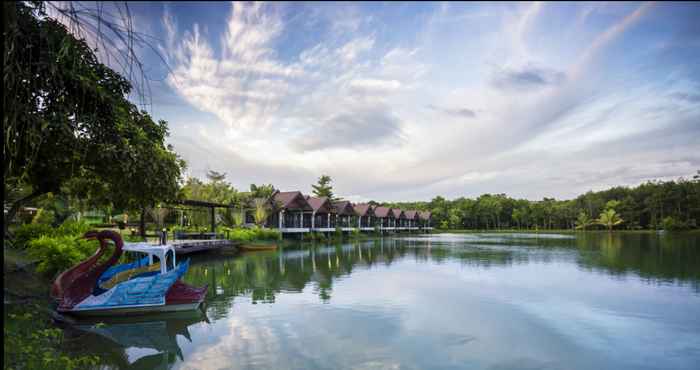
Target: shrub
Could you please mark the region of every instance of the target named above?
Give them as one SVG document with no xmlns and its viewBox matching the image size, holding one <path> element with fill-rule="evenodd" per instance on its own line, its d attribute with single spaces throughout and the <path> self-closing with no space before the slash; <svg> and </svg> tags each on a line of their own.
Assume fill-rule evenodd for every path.
<svg viewBox="0 0 700 370">
<path fill-rule="evenodd" d="M 88 231 L 92 229 L 92 226 L 85 221 L 67 220 L 55 230 L 54 236 L 71 236 L 78 237 L 84 235 Z"/>
<path fill-rule="evenodd" d="M 25 224 L 18 227 L 15 231 L 14 236 L 13 247 L 20 249 L 25 249 L 30 241 L 38 238 L 45 235 L 53 235 L 53 228 L 49 225 L 41 223 L 32 223 L 30 224 Z"/>
<path fill-rule="evenodd" d="M 662 227 L 664 230 L 671 231 L 684 230 L 689 228 L 688 224 L 682 221 L 681 221 L 669 216 L 670 217 L 665 217 L 662 221 Z"/>
<path fill-rule="evenodd" d="M 363 237 L 363 236 L 360 231 L 360 230 L 356 228 L 351 231 L 350 236 L 351 239 L 359 239 Z"/>
<path fill-rule="evenodd" d="M 244 242 L 248 242 L 258 240 L 281 240 L 281 234 L 278 230 L 254 227 L 250 229 L 240 228 L 224 228 L 224 233 L 229 240 L 232 240 Z"/>
<path fill-rule="evenodd" d="M 40 208 L 35 215 L 32 220 L 32 223 L 49 225 L 53 223 L 55 218 L 54 212 L 50 210 L 46 210 L 42 208 Z"/>
<path fill-rule="evenodd" d="M 28 247 L 28 253 L 29 257 L 38 260 L 37 271 L 48 276 L 52 276 L 73 266 L 93 254 L 97 248 L 98 244 L 81 239 L 77 239 L 73 236 L 60 236 L 54 237 L 45 235 L 30 241 Z"/>
</svg>

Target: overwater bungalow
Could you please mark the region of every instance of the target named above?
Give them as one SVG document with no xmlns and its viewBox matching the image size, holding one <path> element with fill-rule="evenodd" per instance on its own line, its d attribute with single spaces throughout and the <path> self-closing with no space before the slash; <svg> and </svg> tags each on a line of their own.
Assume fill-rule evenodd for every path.
<svg viewBox="0 0 700 370">
<path fill-rule="evenodd" d="M 419 225 L 420 219 L 418 211 L 414 210 L 409 210 L 404 212 L 407 222 L 407 226 L 408 230 L 417 230 Z"/>
<path fill-rule="evenodd" d="M 396 208 L 392 210 L 395 218 L 395 222 L 394 227 L 395 225 L 396 230 L 402 230 L 405 228 L 406 218 L 405 214 L 404 214 L 403 210 Z"/>
<path fill-rule="evenodd" d="M 390 208 L 386 207 L 379 206 L 374 209 L 374 214 L 377 219 L 377 223 L 381 230 L 393 230 L 395 226 L 394 227 L 395 222 L 395 218 L 394 214 Z"/>
<path fill-rule="evenodd" d="M 431 218 L 431 212 L 427 211 L 421 211 L 420 213 L 419 211 L 420 223 L 420 228 L 429 230 L 432 229 L 431 224 L 432 219 Z"/>
<path fill-rule="evenodd" d="M 333 208 L 337 216 L 337 226 L 341 227 L 345 231 L 349 231 L 355 228 L 356 224 L 356 214 L 354 209 L 352 205 L 349 201 L 337 201 L 332 203 Z"/>
<path fill-rule="evenodd" d="M 312 208 L 311 231 L 328 232 L 335 230 L 336 213 L 332 204 L 327 197 L 319 197 L 305 196 L 306 200 Z"/>
<path fill-rule="evenodd" d="M 370 204 L 357 204 L 352 206 L 353 207 L 358 218 L 357 226 L 364 231 L 369 231 L 374 230 L 375 222 L 374 211 L 374 207 Z"/>
<path fill-rule="evenodd" d="M 313 209 L 302 193 L 298 191 L 283 192 L 277 191 L 271 196 L 274 207 L 273 211 L 268 221 L 269 225 L 275 225 L 282 233 L 298 233 L 309 232 L 311 228 L 311 222 L 313 214 Z"/>
</svg>

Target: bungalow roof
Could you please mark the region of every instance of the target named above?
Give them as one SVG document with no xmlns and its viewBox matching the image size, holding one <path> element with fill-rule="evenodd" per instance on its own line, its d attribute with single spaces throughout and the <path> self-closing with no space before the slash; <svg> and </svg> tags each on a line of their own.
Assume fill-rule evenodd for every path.
<svg viewBox="0 0 700 370">
<path fill-rule="evenodd" d="M 358 216 L 368 216 L 373 214 L 373 208 L 371 204 L 357 204 L 353 205 L 355 212 Z"/>
<path fill-rule="evenodd" d="M 272 198 L 277 208 L 282 209 L 294 210 L 311 211 L 312 209 L 311 205 L 307 201 L 300 191 L 296 191 L 280 192 L 279 191 L 273 194 Z"/>
<path fill-rule="evenodd" d="M 354 215 L 356 214 L 354 209 L 349 201 L 334 201 L 336 202 L 332 202 L 332 205 L 337 214 L 342 215 Z"/>
<path fill-rule="evenodd" d="M 333 209 L 332 205 L 327 197 L 318 197 L 306 196 L 305 198 L 314 211 L 318 213 L 330 213 Z"/>
<path fill-rule="evenodd" d="M 387 207 L 383 207 L 379 206 L 374 209 L 374 213 L 376 217 L 383 218 L 389 217 L 394 219 L 394 215 L 391 209 Z"/>
</svg>

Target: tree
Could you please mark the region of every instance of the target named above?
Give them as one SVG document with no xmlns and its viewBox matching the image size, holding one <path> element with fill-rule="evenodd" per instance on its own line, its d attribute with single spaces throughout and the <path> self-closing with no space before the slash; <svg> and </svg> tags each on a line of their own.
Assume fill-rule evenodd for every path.
<svg viewBox="0 0 700 370">
<path fill-rule="evenodd" d="M 598 219 L 597 218 L 597 223 L 607 228 L 610 233 L 613 227 L 622 223 L 623 221 L 619 216 L 614 209 L 607 209 L 601 213 Z"/>
<path fill-rule="evenodd" d="M 259 226 L 263 226 L 267 219 L 268 213 L 268 205 L 265 199 L 260 198 L 256 198 L 254 202 L 255 205 L 254 218 L 255 223 Z"/>
<path fill-rule="evenodd" d="M 330 176 L 327 175 L 323 175 L 319 177 L 317 184 L 313 185 L 312 186 L 314 196 L 319 197 L 326 197 L 332 201 L 338 200 L 334 196 L 333 192 L 333 188 L 331 184 L 332 180 Z"/>
<path fill-rule="evenodd" d="M 5 27 L 4 82 L 5 86 L 3 127 L 5 140 L 3 149 L 5 188 L 30 188 L 29 193 L 13 202 L 4 220 L 4 232 L 22 205 L 45 194 L 62 192 L 71 179 L 80 178 L 87 179 L 86 186 L 101 202 L 143 209 L 160 201 L 174 198 L 184 163 L 164 141 L 167 134 L 167 125 L 165 121 L 154 122 L 147 113 L 141 111 L 127 99 L 132 87 L 128 80 L 100 62 L 85 41 L 77 39 L 63 24 L 47 16 L 43 9 L 43 3 L 12 2 L 3 4 Z"/>
<path fill-rule="evenodd" d="M 271 184 L 264 184 L 260 185 L 252 184 L 250 186 L 251 198 L 263 198 L 267 199 L 276 191 L 275 187 Z"/>
<path fill-rule="evenodd" d="M 594 224 L 594 220 L 591 219 L 586 212 L 582 211 L 579 214 L 575 223 L 576 225 L 576 229 L 581 230 L 585 230 Z"/>
</svg>

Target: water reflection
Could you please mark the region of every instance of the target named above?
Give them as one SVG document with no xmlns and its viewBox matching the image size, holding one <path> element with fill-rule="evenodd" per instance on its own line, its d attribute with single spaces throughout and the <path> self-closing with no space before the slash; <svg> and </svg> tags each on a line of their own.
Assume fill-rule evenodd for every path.
<svg viewBox="0 0 700 370">
<path fill-rule="evenodd" d="M 282 250 L 231 255 L 209 254 L 195 257 L 184 280 L 195 285 L 209 284 L 206 310 L 210 323 L 203 318 L 130 320 L 84 327 L 80 335 L 91 343 L 87 348 L 99 348 L 109 366 L 116 368 L 325 368 L 562 368 L 581 369 L 692 368 L 700 359 L 700 317 L 696 316 L 700 301 L 700 247 L 697 234 L 623 234 L 589 233 L 576 235 L 524 234 L 473 234 L 435 235 L 380 239 L 332 245 L 286 244 Z"/>
<path fill-rule="evenodd" d="M 307 244 L 289 246 L 282 251 L 249 253 L 236 257 L 223 258 L 217 255 L 207 255 L 194 260 L 186 279 L 191 284 L 200 285 L 206 283 L 210 285 L 208 300 L 213 309 L 213 318 L 225 316 L 235 296 L 250 296 L 253 303 L 274 303 L 278 293 L 300 292 L 311 283 L 322 301 L 330 302 L 333 292 L 333 281 L 349 275 L 357 268 L 366 269 L 378 264 L 389 266 L 397 261 L 408 259 L 419 262 L 440 264 L 449 261 L 458 261 L 461 265 L 485 268 L 531 263 L 572 262 L 581 268 L 615 275 L 634 274 L 646 279 L 650 283 L 666 283 L 689 284 L 700 293 L 700 244 L 697 234 L 633 234 L 582 233 L 575 235 L 543 234 L 448 234 L 392 239 L 382 239 L 328 246 Z"/>
<path fill-rule="evenodd" d="M 111 317 L 79 320 L 77 324 L 66 328 L 67 342 L 77 348 L 71 348 L 77 352 L 99 355 L 109 367 L 121 369 L 170 369 L 178 360 L 183 361 L 184 357 L 176 338 L 181 337 L 191 342 L 189 327 L 199 323 L 209 322 L 203 310 L 198 311 L 129 317 Z"/>
</svg>

